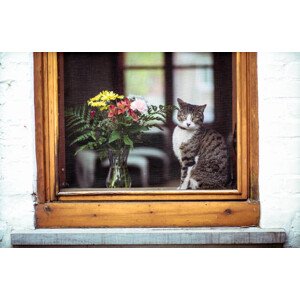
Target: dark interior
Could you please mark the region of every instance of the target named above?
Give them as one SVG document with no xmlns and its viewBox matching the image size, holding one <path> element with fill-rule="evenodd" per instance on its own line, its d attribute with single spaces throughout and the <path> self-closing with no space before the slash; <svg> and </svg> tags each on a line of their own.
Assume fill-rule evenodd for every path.
<svg viewBox="0 0 300 300">
<path fill-rule="evenodd" d="M 124 53 L 64 53 L 59 55 L 60 65 L 60 99 L 65 107 L 83 104 L 88 99 L 96 95 L 102 90 L 112 90 L 120 94 L 126 93 L 125 86 L 125 73 L 127 69 L 124 60 Z M 164 132 L 155 132 L 146 134 L 142 140 L 135 145 L 136 153 L 140 158 L 141 162 L 140 166 L 128 164 L 130 174 L 132 178 L 132 187 L 145 187 L 142 182 L 143 162 L 147 162 L 148 168 L 147 187 L 175 187 L 179 185 L 180 171 L 180 166 L 172 150 L 172 132 L 175 126 L 170 116 Z M 213 76 L 213 97 L 214 117 L 213 121 L 207 123 L 207 126 L 214 128 L 226 137 L 230 154 L 231 171 L 230 176 L 230 188 L 236 188 L 236 170 L 235 163 L 236 159 L 233 139 L 235 124 L 233 124 L 235 109 L 232 99 L 232 53 L 213 53 L 211 57 L 213 62 L 211 67 Z M 61 146 L 59 155 L 61 163 L 65 164 L 65 177 L 60 179 L 60 187 L 104 188 L 108 167 L 102 164 L 99 158 L 92 154 L 95 167 L 90 184 L 79 183 L 77 174 L 78 170 L 76 166 L 75 146 L 69 146 L 70 140 L 66 134 L 64 147 Z M 164 64 L 160 69 L 164 73 L 163 88 L 163 95 L 165 104 L 172 104 L 179 95 L 175 95 L 175 78 L 174 53 L 162 53 Z M 191 68 L 197 68 L 192 66 L 179 66 L 178 69 Z M 59 127 L 61 132 L 66 130 L 63 125 Z M 133 67 L 134 71 L 140 67 Z M 197 85 L 197 80 L 192 84 Z M 87 160 L 83 155 L 82 160 Z M 199 104 L 203 104 L 199 98 Z M 189 98 L 184 100 L 189 102 Z M 167 160 L 168 165 L 164 164 Z M 180 89 L 180 85 L 176 89 Z"/>
</svg>

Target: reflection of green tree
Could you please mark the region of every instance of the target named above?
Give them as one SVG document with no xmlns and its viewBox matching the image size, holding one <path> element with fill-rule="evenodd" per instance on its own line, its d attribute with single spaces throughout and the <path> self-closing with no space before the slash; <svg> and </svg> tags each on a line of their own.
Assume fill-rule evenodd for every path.
<svg viewBox="0 0 300 300">
<path fill-rule="evenodd" d="M 162 70 L 127 70 L 126 73 L 126 93 L 131 94 L 133 94 L 145 96 L 149 94 L 150 93 L 156 93 L 161 90 L 161 87 L 163 83 L 163 74 Z"/>
<path fill-rule="evenodd" d="M 125 65 L 128 66 L 163 66 L 163 53 L 161 52 L 127 52 L 125 56 Z"/>
</svg>

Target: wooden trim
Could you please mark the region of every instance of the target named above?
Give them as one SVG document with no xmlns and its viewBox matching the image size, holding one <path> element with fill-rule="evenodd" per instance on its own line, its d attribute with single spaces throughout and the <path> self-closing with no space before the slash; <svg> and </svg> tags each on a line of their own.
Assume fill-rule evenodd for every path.
<svg viewBox="0 0 300 300">
<path fill-rule="evenodd" d="M 58 109 L 58 62 L 56 53 L 35 53 L 34 58 L 36 145 L 37 171 L 38 182 L 37 191 L 38 204 L 36 208 L 37 227 L 82 227 L 121 226 L 127 227 L 140 226 L 244 226 L 258 225 L 259 211 L 259 203 L 246 201 L 248 198 L 258 200 L 258 129 L 257 96 L 256 53 L 239 53 L 235 55 L 236 63 L 234 73 L 236 79 L 235 91 L 237 106 L 237 137 L 238 141 L 237 150 L 237 171 L 238 175 L 237 190 L 227 191 L 159 191 L 107 192 L 92 192 L 85 191 L 78 193 L 63 190 L 59 192 L 58 183 L 58 140 L 59 136 L 58 123 L 59 118 Z M 92 203 L 88 201 L 94 201 L 99 203 Z M 53 202 L 58 200 L 63 202 Z"/>
<path fill-rule="evenodd" d="M 49 124 L 48 128 L 49 132 L 49 190 L 50 200 L 56 200 L 56 194 L 59 190 L 58 183 L 58 132 L 59 134 L 58 125 L 59 114 L 58 111 L 58 66 L 57 53 L 48 53 L 48 72 L 49 110 Z"/>
<path fill-rule="evenodd" d="M 73 192 L 69 193 L 66 191 L 57 194 L 57 200 L 64 201 L 109 201 L 114 200 L 119 201 L 128 200 L 126 201 L 146 200 L 175 200 L 179 201 L 183 200 L 201 200 L 205 201 L 212 200 L 246 200 L 248 197 L 248 189 L 249 185 L 248 178 L 248 163 L 249 159 L 248 146 L 248 135 L 249 131 L 248 112 L 249 99 L 248 98 L 249 83 L 247 80 L 247 53 L 236 53 L 235 58 L 236 63 L 234 72 L 236 79 L 236 91 L 235 91 L 237 106 L 237 138 L 238 142 L 237 149 L 237 190 L 233 192 L 227 190 L 219 191 L 190 191 L 186 192 L 182 191 L 162 191 L 164 192 L 150 191 L 140 192 L 136 190 L 133 192 L 128 192 L 124 190 L 121 194 L 114 191 L 101 191 L 92 193 L 84 191 L 75 193 Z"/>
<path fill-rule="evenodd" d="M 38 202 L 41 203 L 56 200 L 56 195 L 58 191 L 58 178 L 57 174 L 58 164 L 57 157 L 58 135 L 58 90 L 57 53 L 34 53 L 34 76 L 35 84 L 34 88 L 35 94 L 35 109 L 36 131 L 37 174 L 38 179 L 37 188 L 37 194 Z"/>
<path fill-rule="evenodd" d="M 46 173 L 45 164 L 47 158 L 45 154 L 44 123 L 44 105 L 45 101 L 44 93 L 45 93 L 43 84 L 44 80 L 43 59 L 43 53 L 34 53 L 34 87 L 35 121 L 35 135 L 36 151 L 37 173 L 37 198 L 39 203 L 44 203 L 46 199 Z"/>
<path fill-rule="evenodd" d="M 248 111 L 249 131 L 248 152 L 249 150 L 249 189 L 249 198 L 259 200 L 259 137 L 258 139 L 259 133 L 258 108 L 258 97 L 257 74 L 257 53 L 247 53 L 247 77 L 248 87 L 247 91 L 248 107 L 249 107 Z"/>
<path fill-rule="evenodd" d="M 161 199 L 164 197 L 169 200 L 180 200 L 184 197 L 187 200 L 244 200 L 248 198 L 248 164 L 249 158 L 248 147 L 249 139 L 248 135 L 249 131 L 248 112 L 250 106 L 250 83 L 247 77 L 247 57 L 248 53 L 237 53 L 235 56 L 236 65 L 235 66 L 236 85 L 237 109 L 237 125 L 238 123 L 237 136 L 238 141 L 237 150 L 237 175 L 238 179 L 237 186 L 237 191 L 233 197 L 229 196 L 227 191 L 215 191 L 214 195 L 210 193 L 199 191 L 195 194 L 189 193 L 185 195 L 181 190 L 177 195 L 173 192 L 165 192 L 158 195 L 155 191 L 149 192 L 149 196 L 145 195 L 144 200 Z M 75 196 L 66 194 L 62 195 L 58 193 L 57 166 L 58 114 L 58 71 L 57 73 L 58 63 L 56 53 L 42 54 L 43 70 L 44 78 L 37 78 L 43 88 L 44 127 L 45 159 L 44 173 L 46 185 L 45 186 L 47 201 L 58 200 L 71 200 L 90 201 L 92 196 L 84 194 Z M 109 192 L 94 194 L 92 197 L 93 201 L 108 199 L 110 200 L 114 198 L 124 200 L 142 200 L 142 195 L 137 196 L 133 194 L 128 194 L 124 197 Z M 256 114 L 254 110 L 252 114 Z M 39 142 L 36 146 L 39 147 Z M 153 198 L 149 199 L 152 195 Z"/>
<path fill-rule="evenodd" d="M 236 80 L 237 110 L 237 188 L 242 194 L 241 199 L 248 199 L 248 171 L 249 173 L 248 164 L 248 142 L 249 144 L 248 135 L 248 127 L 249 123 L 248 116 L 248 104 L 247 93 L 249 81 L 248 83 L 247 78 L 247 66 L 246 61 L 247 57 L 247 53 L 236 53 L 236 74 L 237 82 Z"/>
<path fill-rule="evenodd" d="M 132 202 L 114 203 L 110 202 L 100 203 L 60 203 L 38 204 L 36 210 L 36 228 L 82 227 L 190 227 L 203 226 L 207 227 L 230 226 L 257 226 L 259 221 L 259 203 L 255 201 L 229 202 L 220 202 L 186 202 L 182 203 L 174 202 Z"/>
<path fill-rule="evenodd" d="M 176 190 L 168 190 L 148 189 L 136 188 L 138 189 L 124 190 L 113 190 L 108 191 L 105 189 L 90 189 L 82 191 L 75 189 L 65 189 L 58 193 L 58 200 L 63 201 L 99 201 L 100 198 L 102 202 L 103 201 L 143 201 L 158 200 L 165 201 L 163 200 L 173 201 L 200 200 L 210 201 L 211 200 L 241 200 L 241 193 L 236 190 L 216 191 L 213 190 L 209 191 L 191 191 L 193 190 L 185 191 L 180 191 L 180 193 Z"/>
</svg>

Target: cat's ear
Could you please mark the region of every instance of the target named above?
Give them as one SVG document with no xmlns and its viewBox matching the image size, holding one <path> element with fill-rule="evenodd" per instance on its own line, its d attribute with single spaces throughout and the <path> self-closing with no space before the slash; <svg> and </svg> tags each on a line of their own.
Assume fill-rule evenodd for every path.
<svg viewBox="0 0 300 300">
<path fill-rule="evenodd" d="M 184 105 L 187 103 L 182 100 L 183 99 L 178 98 L 177 97 L 177 101 L 180 107 L 184 106 Z"/>
<path fill-rule="evenodd" d="M 202 113 L 203 113 L 207 105 L 205 104 L 203 105 L 198 106 L 200 107 L 201 114 Z"/>
</svg>

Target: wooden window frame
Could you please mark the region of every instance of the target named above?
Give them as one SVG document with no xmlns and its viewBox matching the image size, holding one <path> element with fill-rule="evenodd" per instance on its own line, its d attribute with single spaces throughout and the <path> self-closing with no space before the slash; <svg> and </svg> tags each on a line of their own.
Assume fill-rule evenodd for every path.
<svg viewBox="0 0 300 300">
<path fill-rule="evenodd" d="M 36 144 L 37 172 L 37 186 L 36 227 L 41 228 L 76 227 L 141 227 L 216 226 L 258 226 L 260 208 L 258 198 L 258 115 L 257 92 L 257 70 L 256 53 L 235 53 L 233 61 L 233 99 L 236 99 L 237 119 L 237 190 L 208 191 L 146 190 L 138 189 L 118 191 L 108 190 L 79 190 L 75 191 L 59 190 L 58 179 L 58 172 L 65 172 L 59 169 L 58 146 L 61 135 L 59 131 L 59 114 L 62 114 L 62 109 L 59 105 L 59 95 L 63 90 L 59 85 L 58 69 L 59 65 L 57 53 L 34 53 L 34 82 L 35 104 Z"/>
</svg>

